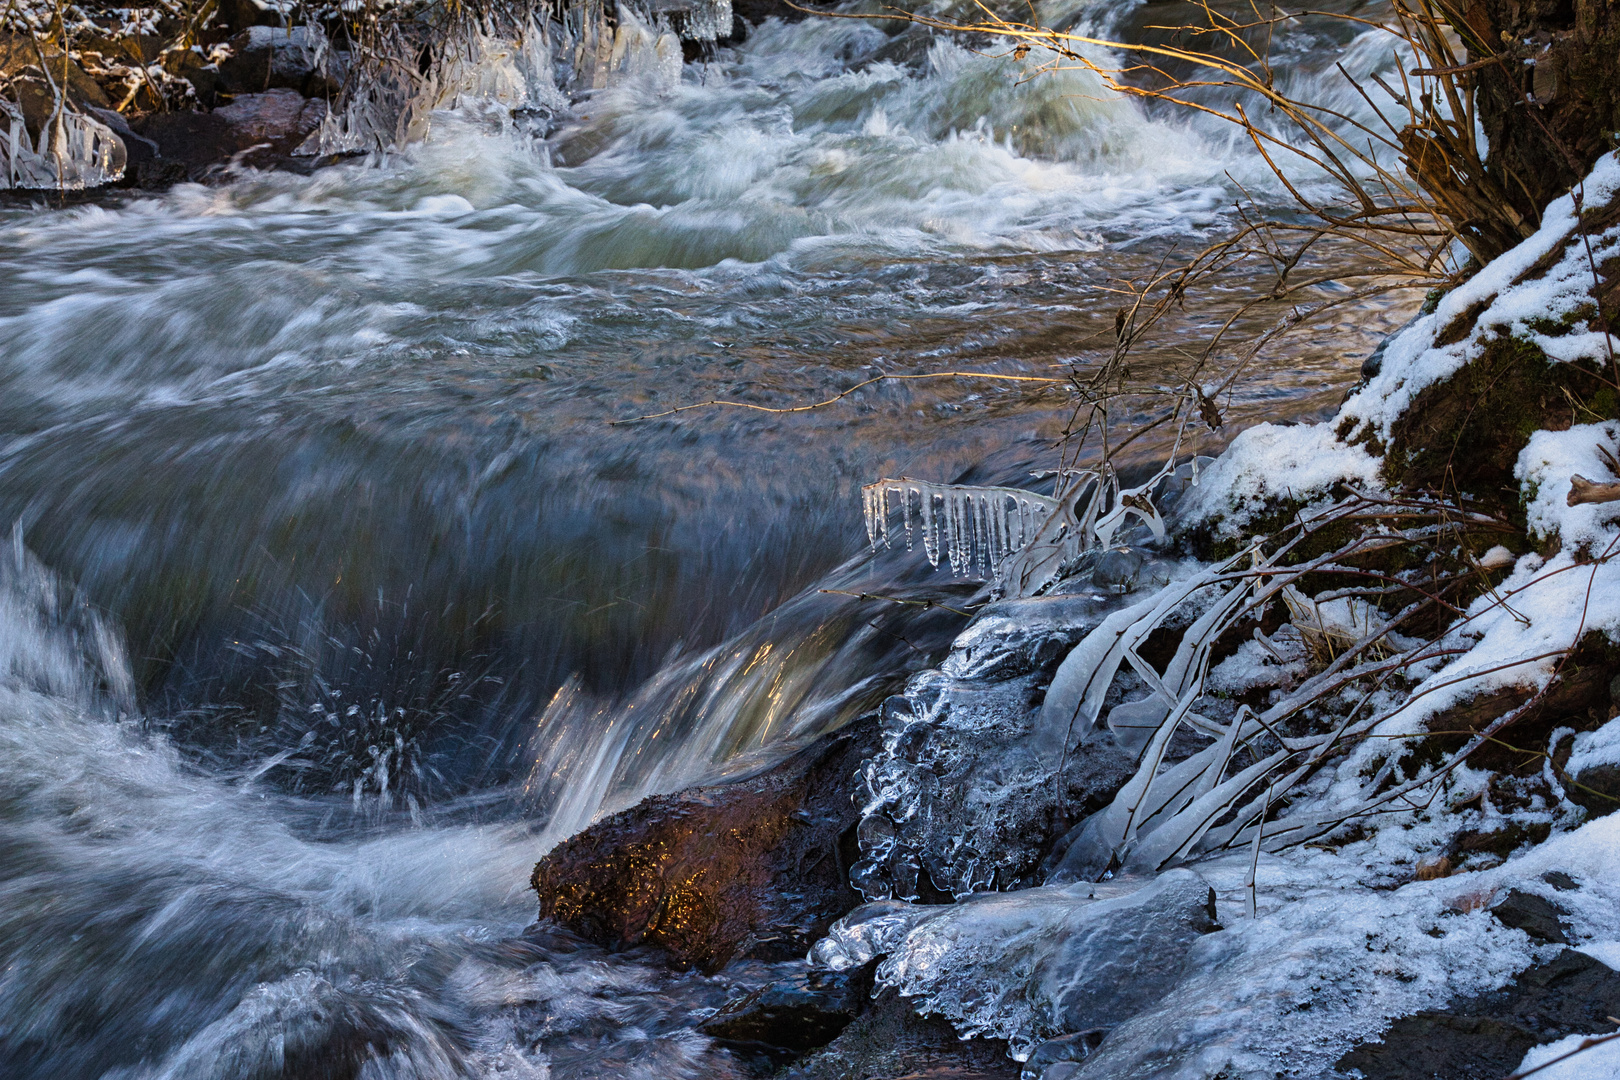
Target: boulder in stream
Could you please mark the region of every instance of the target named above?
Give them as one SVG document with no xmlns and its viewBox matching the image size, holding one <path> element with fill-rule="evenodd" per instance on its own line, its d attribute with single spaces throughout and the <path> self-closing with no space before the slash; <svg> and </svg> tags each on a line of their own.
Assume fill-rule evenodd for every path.
<svg viewBox="0 0 1620 1080">
<path fill-rule="evenodd" d="M 876 724 L 870 718 L 823 739 L 762 775 L 724 785 L 653 797 L 597 823 L 554 849 L 537 864 L 530 881 L 539 896 L 541 919 L 551 919 L 591 941 L 616 950 L 645 944 L 663 947 L 676 968 L 696 967 L 714 973 L 739 954 L 771 960 L 802 956 L 833 922 L 861 900 L 847 883 L 852 835 L 859 809 L 851 800 L 857 764 L 876 749 Z"/>
</svg>

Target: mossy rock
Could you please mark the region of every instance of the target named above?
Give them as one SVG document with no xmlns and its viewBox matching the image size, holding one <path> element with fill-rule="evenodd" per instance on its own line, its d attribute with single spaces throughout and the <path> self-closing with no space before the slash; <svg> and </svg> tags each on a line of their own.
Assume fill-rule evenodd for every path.
<svg viewBox="0 0 1620 1080">
<path fill-rule="evenodd" d="M 1539 347 L 1523 339 L 1506 336 L 1489 341 L 1481 355 L 1448 379 L 1424 389 L 1392 427 L 1383 467 L 1384 478 L 1392 487 L 1470 493 L 1520 518 L 1518 484 L 1512 472 L 1522 449 L 1537 430 L 1565 431 L 1575 423 L 1589 422 L 1605 402 L 1612 404 L 1613 392 L 1600 401 L 1604 388 L 1593 370 L 1581 363 L 1550 363 Z"/>
</svg>

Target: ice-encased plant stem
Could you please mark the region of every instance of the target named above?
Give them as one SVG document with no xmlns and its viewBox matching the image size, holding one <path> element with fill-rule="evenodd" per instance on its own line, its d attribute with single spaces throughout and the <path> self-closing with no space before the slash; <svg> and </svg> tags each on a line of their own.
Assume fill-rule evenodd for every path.
<svg viewBox="0 0 1620 1080">
<path fill-rule="evenodd" d="M 1242 705 L 1228 725 L 1215 724 L 1193 710 L 1204 691 L 1210 648 L 1231 626 L 1261 611 L 1310 574 L 1335 571 L 1352 556 L 1420 537 L 1424 529 L 1363 533 L 1332 552 L 1286 567 L 1285 555 L 1311 532 L 1371 511 L 1395 509 L 1394 503 L 1356 494 L 1303 521 L 1301 533 L 1268 558 L 1253 549 L 1109 618 L 1077 646 L 1056 673 L 1040 719 L 1050 738 L 1068 741 L 1096 725 L 1104 693 L 1122 664 L 1129 663 L 1151 690 L 1147 697 L 1115 706 L 1106 723 L 1117 739 L 1142 748 L 1138 771 L 1107 807 L 1085 820 L 1054 872 L 1054 879 L 1095 879 L 1117 870 L 1150 873 L 1213 851 L 1256 843 L 1269 852 L 1303 842 L 1432 785 L 1536 702 L 1537 696 L 1497 719 L 1439 768 L 1387 786 L 1396 766 L 1387 758 L 1367 790 L 1377 792 L 1346 804 L 1267 816 L 1283 808 L 1288 794 L 1334 756 L 1412 706 L 1415 698 L 1444 688 L 1447 683 L 1401 695 L 1390 708 L 1370 709 L 1375 693 L 1394 675 L 1456 652 L 1444 643 L 1504 606 L 1508 598 L 1490 595 L 1437 641 L 1399 639 L 1397 629 L 1432 600 L 1423 596 L 1387 620 L 1375 620 L 1323 669 L 1260 713 Z M 1134 651 L 1169 615 L 1203 589 L 1226 590 L 1187 630 L 1162 676 Z M 1289 736 L 1284 725 L 1357 685 L 1367 689 L 1344 715 L 1311 734 Z M 1216 742 L 1166 769 L 1162 763 L 1170 737 L 1184 724 Z M 1506 667 L 1523 667 L 1569 651 L 1574 642 L 1556 652 L 1516 657 Z M 1228 776 L 1238 749 L 1246 747 L 1250 763 Z"/>
<path fill-rule="evenodd" d="M 861 489 L 867 534 L 872 545 L 891 544 L 891 523 L 897 503 L 908 551 L 918 533 L 931 566 L 938 567 L 943 557 L 959 577 L 979 576 L 996 582 L 1004 596 L 1031 596 L 1043 591 L 1083 552 L 1110 546 L 1129 517 L 1137 517 L 1149 530 L 1156 543 L 1165 540 L 1165 523 L 1150 494 L 1160 482 L 1175 471 L 1175 456 L 1145 484 L 1122 491 L 1112 467 L 1068 473 L 1057 498 L 1012 487 L 940 484 L 909 478 L 880 480 Z"/>
</svg>

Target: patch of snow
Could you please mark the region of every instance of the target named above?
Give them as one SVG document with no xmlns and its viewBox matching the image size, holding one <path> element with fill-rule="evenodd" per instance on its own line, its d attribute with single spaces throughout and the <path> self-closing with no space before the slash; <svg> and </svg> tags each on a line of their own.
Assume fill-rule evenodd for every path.
<svg viewBox="0 0 1620 1080">
<path fill-rule="evenodd" d="M 1330 424 L 1284 426 L 1262 423 L 1241 433 L 1221 456 L 1203 469 L 1197 485 L 1187 488 L 1176 509 L 1182 526 L 1219 519 L 1218 531 L 1225 536 L 1242 536 L 1242 526 L 1273 497 L 1309 499 L 1346 480 L 1368 489 L 1380 488 L 1379 461 L 1360 446 L 1350 446 L 1336 440 Z"/>
<path fill-rule="evenodd" d="M 1613 1080 L 1620 1075 L 1620 1039 L 1613 1039 L 1574 1053 L 1586 1039 L 1613 1034 L 1611 1031 L 1589 1035 L 1576 1034 L 1557 1041 L 1534 1048 L 1528 1053 L 1517 1071 L 1524 1072 L 1533 1068 L 1542 1067 L 1535 1075 L 1542 1080 Z M 1547 1064 L 1560 1058 L 1565 1058 L 1555 1064 Z"/>
<path fill-rule="evenodd" d="M 1616 518 L 1620 516 L 1620 503 L 1589 503 L 1571 507 L 1567 504 L 1572 475 L 1579 474 L 1589 480 L 1607 482 L 1615 479 L 1599 450 L 1600 445 L 1613 453 L 1620 448 L 1620 421 L 1611 420 L 1600 423 L 1577 425 L 1565 431 L 1536 431 L 1515 464 L 1515 477 L 1520 480 L 1525 497 L 1529 529 L 1539 540 L 1548 541 L 1556 537 L 1566 547 L 1587 547 L 1599 550 L 1614 539 Z"/>
</svg>

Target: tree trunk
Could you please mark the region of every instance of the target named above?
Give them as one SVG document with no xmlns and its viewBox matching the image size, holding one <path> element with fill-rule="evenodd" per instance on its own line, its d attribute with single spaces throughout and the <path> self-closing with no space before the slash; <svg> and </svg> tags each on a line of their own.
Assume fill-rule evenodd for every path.
<svg viewBox="0 0 1620 1080">
<path fill-rule="evenodd" d="M 1481 68 L 1475 76 L 1479 118 L 1490 147 L 1485 162 L 1487 176 L 1528 223 L 1539 224 L 1545 204 L 1576 186 L 1600 155 L 1613 148 L 1620 125 L 1620 3 L 1615 0 L 1464 0 L 1460 19 L 1453 10 L 1453 24 L 1469 47 L 1470 60 L 1499 56 L 1502 61 Z"/>
</svg>

